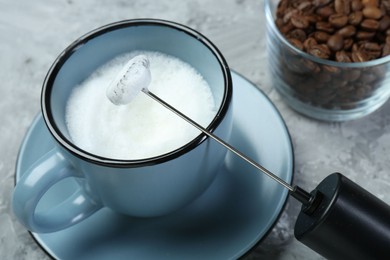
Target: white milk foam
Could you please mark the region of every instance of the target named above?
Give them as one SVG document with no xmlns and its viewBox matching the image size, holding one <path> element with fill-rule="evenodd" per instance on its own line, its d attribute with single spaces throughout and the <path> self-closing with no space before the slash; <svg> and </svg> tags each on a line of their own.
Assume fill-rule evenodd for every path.
<svg viewBox="0 0 390 260">
<path fill-rule="evenodd" d="M 216 114 L 217 110 L 212 93 L 208 84 L 198 72 L 188 64 L 172 56 L 157 52 L 135 51 L 117 57 L 98 69 L 88 78 L 73 90 L 67 104 L 66 113 L 66 123 L 73 142 L 82 149 L 91 153 L 107 158 L 131 160 L 152 157 L 170 152 L 184 145 L 201 133 L 201 132 L 143 93 L 136 96 L 129 104 L 118 106 L 112 104 L 106 96 L 106 90 L 110 83 L 129 60 L 137 55 L 146 55 L 150 62 L 150 68 L 152 79 L 148 89 L 174 107 L 204 127 L 208 126 Z"/>
</svg>

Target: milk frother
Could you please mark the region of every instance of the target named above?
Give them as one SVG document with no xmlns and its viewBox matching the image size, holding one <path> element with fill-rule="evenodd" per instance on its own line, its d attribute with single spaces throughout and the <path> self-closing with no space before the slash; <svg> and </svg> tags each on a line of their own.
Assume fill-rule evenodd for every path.
<svg viewBox="0 0 390 260">
<path fill-rule="evenodd" d="M 304 244 L 325 257 L 331 259 L 390 259 L 390 206 L 385 203 L 340 173 L 334 173 L 325 178 L 316 188 L 309 193 L 300 187 L 291 185 L 210 132 L 194 121 L 148 90 L 150 79 L 149 61 L 146 56 L 140 55 L 130 60 L 107 89 L 107 97 L 115 104 L 126 104 L 140 92 L 142 92 L 189 123 L 200 131 L 268 176 L 288 190 L 290 195 L 302 203 L 301 210 L 297 218 L 294 229 L 294 236 Z"/>
</svg>

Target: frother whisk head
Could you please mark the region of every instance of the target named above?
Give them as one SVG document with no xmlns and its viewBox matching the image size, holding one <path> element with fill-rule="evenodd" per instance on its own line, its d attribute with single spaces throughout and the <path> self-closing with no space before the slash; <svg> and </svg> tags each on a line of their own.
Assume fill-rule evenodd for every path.
<svg viewBox="0 0 390 260">
<path fill-rule="evenodd" d="M 131 102 L 143 89 L 147 89 L 151 81 L 150 63 L 148 58 L 144 55 L 137 55 L 126 63 L 126 64 L 113 80 L 111 82 L 106 91 L 106 96 L 113 104 L 118 105 L 125 105 Z"/>
</svg>

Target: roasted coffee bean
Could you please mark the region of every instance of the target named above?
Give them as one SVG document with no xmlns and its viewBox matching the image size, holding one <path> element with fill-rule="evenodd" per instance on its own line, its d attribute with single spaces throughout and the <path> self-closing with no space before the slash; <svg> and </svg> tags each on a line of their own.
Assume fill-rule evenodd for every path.
<svg viewBox="0 0 390 260">
<path fill-rule="evenodd" d="M 374 42 L 363 42 L 365 43 L 361 43 L 359 48 L 366 53 L 367 56 L 369 60 L 371 60 L 379 58 L 381 56 L 382 48 L 380 45 Z"/>
<path fill-rule="evenodd" d="M 337 35 L 338 34 L 344 37 L 344 38 L 348 38 L 354 36 L 356 34 L 356 30 L 355 26 L 351 25 L 349 25 L 337 31 Z"/>
<path fill-rule="evenodd" d="M 390 44 L 386 43 L 383 47 L 381 56 L 384 57 L 388 55 L 390 55 Z"/>
<path fill-rule="evenodd" d="M 309 49 L 306 51 L 310 54 L 316 57 L 324 59 L 328 59 L 331 53 L 330 50 L 327 45 L 323 44 L 318 44 L 313 46 Z"/>
<path fill-rule="evenodd" d="M 314 32 L 312 35 L 317 42 L 319 43 L 323 43 L 327 42 L 330 37 L 330 35 L 328 33 L 320 31 L 316 31 L 318 32 Z"/>
<path fill-rule="evenodd" d="M 331 81 L 333 78 L 333 76 L 329 73 L 319 73 L 317 79 L 318 77 L 318 81 L 322 83 L 326 83 Z"/>
<path fill-rule="evenodd" d="M 295 28 L 301 29 L 305 29 L 309 27 L 309 21 L 304 16 L 297 14 L 296 14 L 292 16 L 290 20 L 292 24 Z"/>
<path fill-rule="evenodd" d="M 331 0 L 313 0 L 313 3 L 316 7 L 320 7 L 328 4 L 333 1 Z"/>
<path fill-rule="evenodd" d="M 358 11 L 362 10 L 363 6 L 362 2 L 360 1 L 362 0 L 352 0 L 351 3 L 351 10 L 354 11 Z"/>
<path fill-rule="evenodd" d="M 329 48 L 331 50 L 335 52 L 343 49 L 344 45 L 344 37 L 339 34 L 335 34 L 331 36 L 330 36 L 328 40 L 327 41 L 327 45 Z"/>
<path fill-rule="evenodd" d="M 354 62 L 363 62 L 368 61 L 368 57 L 367 57 L 366 53 L 360 50 L 356 50 L 358 51 L 353 51 L 351 57 Z"/>
<path fill-rule="evenodd" d="M 351 38 L 347 38 L 349 39 L 345 39 L 344 42 L 344 50 L 346 50 L 346 51 L 351 49 L 352 46 L 354 42 L 355 41 Z"/>
<path fill-rule="evenodd" d="M 279 28 L 280 32 L 285 35 L 293 29 L 294 29 L 294 27 L 290 22 L 286 24 Z"/>
<path fill-rule="evenodd" d="M 287 8 L 288 8 L 290 3 L 289 4 L 289 0 L 281 0 L 278 4 L 276 12 L 276 16 L 279 18 L 283 16 L 286 12 Z"/>
<path fill-rule="evenodd" d="M 378 4 L 378 0 L 361 0 L 363 5 L 366 6 L 378 6 L 379 2 Z"/>
<path fill-rule="evenodd" d="M 348 19 L 348 23 L 352 25 L 356 25 L 355 26 L 360 24 L 363 19 L 363 15 L 361 11 L 357 11 L 355 12 L 354 12 L 350 14 L 349 13 Z"/>
<path fill-rule="evenodd" d="M 320 72 L 320 67 L 315 63 L 309 60 L 305 59 L 301 61 L 303 62 L 302 63 L 307 70 L 307 72 L 311 73 L 315 73 L 315 74 Z"/>
<path fill-rule="evenodd" d="M 379 25 L 378 30 L 380 31 L 384 31 L 390 27 L 390 17 L 389 15 L 385 15 L 385 17 L 384 15 L 380 21 L 379 20 Z"/>
<path fill-rule="evenodd" d="M 357 52 L 359 50 L 359 46 L 358 43 L 353 43 L 351 51 L 353 52 Z"/>
<path fill-rule="evenodd" d="M 307 38 L 303 43 L 304 49 L 307 50 L 311 48 L 313 46 L 318 44 L 318 43 L 315 38 L 311 37 Z"/>
<path fill-rule="evenodd" d="M 343 50 L 341 51 L 336 52 L 335 57 L 336 61 L 341 62 L 352 62 L 351 58 L 350 57 L 346 51 Z"/>
<path fill-rule="evenodd" d="M 324 72 L 328 72 L 329 73 L 333 76 L 335 76 L 335 75 L 340 73 L 341 71 L 341 69 L 337 67 L 333 66 L 323 65 L 322 68 Z"/>
<path fill-rule="evenodd" d="M 359 79 L 361 75 L 361 73 L 362 73 L 360 69 L 350 69 L 352 70 L 345 71 L 344 75 L 345 79 L 349 81 L 349 82 L 353 82 Z M 352 63 L 352 60 L 351 61 Z"/>
<path fill-rule="evenodd" d="M 315 25 L 316 29 L 320 31 L 323 31 L 328 33 L 332 33 L 336 30 L 334 28 L 330 23 L 326 22 L 317 22 Z"/>
<path fill-rule="evenodd" d="M 296 39 L 297 39 L 302 42 L 306 39 L 306 34 L 304 30 L 300 29 L 296 29 L 292 30 L 286 34 L 287 36 L 287 38 Z"/>
<path fill-rule="evenodd" d="M 369 5 L 369 6 L 364 7 L 362 11 L 364 17 L 371 19 L 380 19 L 382 16 L 382 12 L 378 7 Z"/>
<path fill-rule="evenodd" d="M 381 50 L 381 46 L 378 44 L 374 42 L 365 42 L 361 44 L 360 47 L 367 51 L 379 51 Z"/>
<path fill-rule="evenodd" d="M 329 16 L 328 20 L 331 25 L 337 28 L 340 28 L 344 26 L 348 23 L 348 16 L 344 14 L 334 14 Z"/>
<path fill-rule="evenodd" d="M 381 5 L 385 11 L 389 14 L 390 12 L 390 1 L 385 0 L 381 2 Z"/>
<path fill-rule="evenodd" d="M 312 24 L 314 24 L 322 19 L 318 16 L 314 14 L 310 14 L 305 16 L 308 22 Z"/>
<path fill-rule="evenodd" d="M 307 0 L 308 1 L 304 1 L 300 3 L 299 4 L 297 7 L 298 10 L 305 11 L 309 11 L 312 6 L 313 6 L 311 2 Z"/>
<path fill-rule="evenodd" d="M 316 14 L 317 14 L 322 17 L 324 18 L 328 18 L 331 15 L 335 13 L 335 11 L 332 7 L 328 6 L 324 6 L 324 7 L 319 8 L 316 10 Z"/>
<path fill-rule="evenodd" d="M 364 84 L 366 84 L 371 83 L 377 79 L 377 76 L 375 74 L 371 73 L 363 73 L 359 79 L 359 81 L 363 83 Z"/>
<path fill-rule="evenodd" d="M 334 8 L 337 14 L 338 13 L 345 14 L 349 14 L 350 12 L 350 5 L 349 0 L 334 0 Z"/>
<path fill-rule="evenodd" d="M 286 9 L 286 11 L 283 16 L 283 22 L 286 24 L 290 21 L 291 17 L 299 13 L 299 10 L 295 9 L 293 9 L 289 8 L 291 9 Z"/>
<path fill-rule="evenodd" d="M 359 31 L 358 31 L 355 36 L 357 40 L 370 40 L 375 36 L 375 32 Z"/>
<path fill-rule="evenodd" d="M 377 20 L 371 19 L 364 19 L 361 23 L 360 25 L 362 29 L 369 31 L 376 31 L 379 27 L 379 22 Z"/>
<path fill-rule="evenodd" d="M 289 41 L 289 42 L 298 49 L 301 50 L 303 50 L 303 46 L 302 42 L 297 39 L 292 38 L 287 40 Z"/>
</svg>

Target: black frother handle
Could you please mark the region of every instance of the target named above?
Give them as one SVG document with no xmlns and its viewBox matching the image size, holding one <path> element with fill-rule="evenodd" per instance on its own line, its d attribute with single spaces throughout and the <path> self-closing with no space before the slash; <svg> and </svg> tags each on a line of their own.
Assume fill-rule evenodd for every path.
<svg viewBox="0 0 390 260">
<path fill-rule="evenodd" d="M 385 203 L 338 172 L 330 175 L 321 182 L 311 194 L 315 195 L 318 202 L 312 207 L 303 205 L 296 222 L 294 230 L 295 237 L 304 244 L 328 259 L 390 259 L 390 206 Z"/>
</svg>

